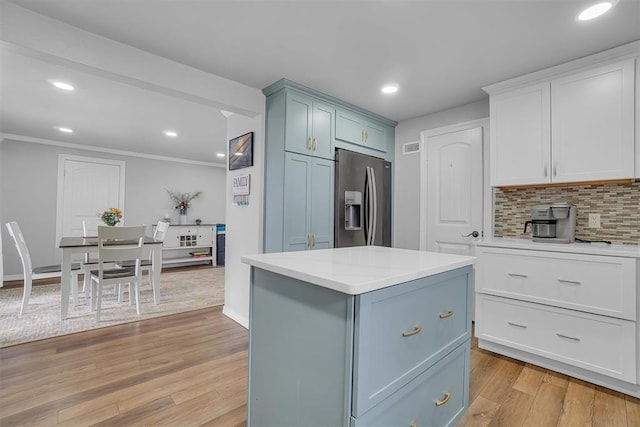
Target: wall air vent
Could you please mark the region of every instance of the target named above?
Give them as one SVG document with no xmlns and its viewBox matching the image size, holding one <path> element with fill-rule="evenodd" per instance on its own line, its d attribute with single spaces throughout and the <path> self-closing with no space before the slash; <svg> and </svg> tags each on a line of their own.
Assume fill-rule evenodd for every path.
<svg viewBox="0 0 640 427">
<path fill-rule="evenodd" d="M 420 141 L 417 141 L 413 142 L 403 143 L 403 153 L 404 155 L 408 154 L 419 153 L 420 151 Z"/>
</svg>

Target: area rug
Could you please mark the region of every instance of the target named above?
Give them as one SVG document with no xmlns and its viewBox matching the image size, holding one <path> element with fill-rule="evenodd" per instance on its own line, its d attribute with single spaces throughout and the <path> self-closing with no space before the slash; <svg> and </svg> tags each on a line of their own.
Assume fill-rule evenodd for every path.
<svg viewBox="0 0 640 427">
<path fill-rule="evenodd" d="M 0 289 L 0 348 L 51 337 L 157 317 L 224 304 L 224 266 L 201 269 L 161 272 L 159 305 L 153 304 L 153 292 L 145 275 L 140 292 L 141 315 L 137 314 L 135 304 L 129 306 L 127 291 L 124 295 L 123 302 L 118 303 L 113 287 L 104 289 L 100 323 L 96 321 L 95 311 L 89 311 L 88 295 L 80 292 L 77 307 L 70 301 L 68 318 L 62 322 L 60 318 L 60 284 L 41 285 L 33 286 L 31 296 L 25 314 L 19 315 L 22 298 L 22 288 Z"/>
</svg>

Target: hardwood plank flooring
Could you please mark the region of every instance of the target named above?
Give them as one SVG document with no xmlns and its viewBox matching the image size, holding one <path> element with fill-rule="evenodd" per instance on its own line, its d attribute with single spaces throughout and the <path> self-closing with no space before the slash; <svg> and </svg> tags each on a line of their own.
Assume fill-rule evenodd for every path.
<svg viewBox="0 0 640 427">
<path fill-rule="evenodd" d="M 246 424 L 248 332 L 221 313 L 221 306 L 49 339 L 0 349 L 0 426 L 125 426 L 176 425 L 183 426 L 240 427 Z M 457 427 L 494 426 L 578 427 L 592 426 L 623 427 L 640 426 L 640 400 L 554 372 L 479 349 L 473 339 L 471 361 L 470 407 Z"/>
</svg>

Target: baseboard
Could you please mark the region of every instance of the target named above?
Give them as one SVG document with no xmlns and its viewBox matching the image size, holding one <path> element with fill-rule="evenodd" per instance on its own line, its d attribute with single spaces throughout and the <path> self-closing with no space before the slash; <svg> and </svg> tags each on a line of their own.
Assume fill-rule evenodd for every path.
<svg viewBox="0 0 640 427">
<path fill-rule="evenodd" d="M 242 326 L 246 329 L 249 329 L 249 325 L 248 318 L 241 316 L 230 309 L 225 305 L 223 308 L 222 313 Z"/>
</svg>

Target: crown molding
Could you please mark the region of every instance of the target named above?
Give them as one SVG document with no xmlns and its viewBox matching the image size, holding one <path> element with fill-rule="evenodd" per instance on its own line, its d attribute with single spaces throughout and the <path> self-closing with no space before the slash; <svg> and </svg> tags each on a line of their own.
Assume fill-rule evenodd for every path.
<svg viewBox="0 0 640 427">
<path fill-rule="evenodd" d="M 324 101 L 353 111 L 360 114 L 393 127 L 397 126 L 398 122 L 385 117 L 339 99 L 285 78 L 283 78 L 262 89 L 263 94 L 267 97 L 284 90 L 293 90 L 306 95 L 311 95 Z"/>
<path fill-rule="evenodd" d="M 493 95 L 509 90 L 538 83 L 570 74 L 574 72 L 623 60 L 640 57 L 640 39 L 633 42 L 591 55 L 544 69 L 483 87 L 482 89 L 488 94 Z"/>
</svg>

